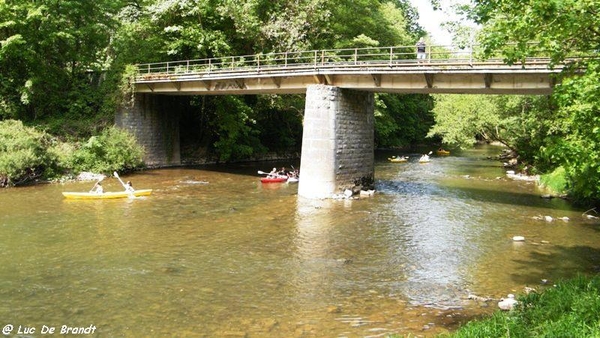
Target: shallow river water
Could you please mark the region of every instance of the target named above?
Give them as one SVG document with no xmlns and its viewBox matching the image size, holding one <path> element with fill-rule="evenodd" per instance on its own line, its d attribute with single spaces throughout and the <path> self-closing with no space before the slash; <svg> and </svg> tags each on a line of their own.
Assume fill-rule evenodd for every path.
<svg viewBox="0 0 600 338">
<path fill-rule="evenodd" d="M 54 184 L 0 190 L 0 327 L 14 335 L 39 336 L 50 328 L 95 328 L 91 337 L 380 337 L 389 334 L 428 336 L 454 330 L 461 323 L 495 309 L 497 301 L 483 302 L 467 298 L 471 295 L 498 299 L 509 293 L 523 294 L 525 287 L 541 289 L 562 278 L 597 272 L 600 259 L 600 235 L 598 222 L 581 217 L 584 210 L 577 210 L 564 200 L 539 198 L 544 192 L 531 183 L 506 179 L 500 162 L 485 159 L 500 152 L 498 148 L 484 147 L 446 157 L 432 157 L 431 163 L 419 164 L 415 153 L 408 163 L 391 163 L 386 160 L 390 153 L 378 153 L 375 168 L 377 194 L 357 200 L 310 200 L 299 197 L 295 184 L 260 184 L 258 170 L 269 171 L 274 163 L 259 163 L 231 166 L 151 170 L 124 177 L 133 181 L 135 188 L 154 188 L 150 197 L 114 200 L 78 201 L 62 199 L 61 191 L 88 191 L 94 182 Z M 104 191 L 123 190 L 116 178 L 105 179 Z M 512 236 L 525 236 L 525 242 L 513 242 Z M 539 216 L 553 216 L 553 222 L 539 220 Z"/>
</svg>

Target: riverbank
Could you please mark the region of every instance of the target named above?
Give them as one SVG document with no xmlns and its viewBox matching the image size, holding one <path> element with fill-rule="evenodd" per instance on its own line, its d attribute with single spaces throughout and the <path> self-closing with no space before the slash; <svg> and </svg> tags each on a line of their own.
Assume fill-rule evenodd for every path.
<svg viewBox="0 0 600 338">
<path fill-rule="evenodd" d="M 596 275 L 591 277 L 579 276 L 553 285 L 540 292 L 532 292 L 527 295 L 517 297 L 518 303 L 515 309 L 510 311 L 497 311 L 493 315 L 482 320 L 471 321 L 455 332 L 441 337 L 466 338 L 479 337 L 600 337 L 600 301 L 598 296 L 600 292 L 600 277 Z"/>
</svg>

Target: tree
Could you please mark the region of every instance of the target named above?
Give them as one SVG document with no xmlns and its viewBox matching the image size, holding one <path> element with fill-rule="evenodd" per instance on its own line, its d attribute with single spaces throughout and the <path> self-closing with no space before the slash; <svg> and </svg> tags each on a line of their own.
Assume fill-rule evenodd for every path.
<svg viewBox="0 0 600 338">
<path fill-rule="evenodd" d="M 85 106 L 98 102 L 74 102 L 81 105 L 71 109 L 74 99 L 85 97 L 81 95 L 82 91 L 88 91 L 87 87 L 89 83 L 88 72 L 102 69 L 102 59 L 101 52 L 108 44 L 115 22 L 112 18 L 118 9 L 121 1 L 113 0 L 85 1 L 72 0 L 60 1 L 0 1 L 0 39 L 1 43 L 0 56 L 0 95 L 3 101 L 0 107 L 0 116 L 14 117 L 33 120 L 63 111 L 76 110 L 86 112 Z"/>
<path fill-rule="evenodd" d="M 375 102 L 375 143 L 377 147 L 385 148 L 402 147 L 407 147 L 426 142 L 427 132 L 434 123 L 434 119 L 432 111 L 433 105 L 433 98 L 429 95 L 410 95 L 388 94 L 377 94 Z"/>
<path fill-rule="evenodd" d="M 579 53 L 588 53 L 597 54 L 597 49 L 600 44 L 600 31 L 597 26 L 600 19 L 597 0 L 531 0 L 527 1 L 511 0 L 488 0 L 476 2 L 469 16 L 484 27 L 480 38 L 488 55 L 500 52 L 505 58 L 507 62 L 514 63 L 535 52 L 543 53 L 549 55 L 554 62 L 563 62 L 566 57 Z"/>
<path fill-rule="evenodd" d="M 501 118 L 492 98 L 484 95 L 434 95 L 435 104 L 433 109 L 436 124 L 429 130 L 428 137 L 438 136 L 442 137 L 443 142 L 449 145 L 465 148 L 471 147 L 479 139 L 491 141 L 500 141 L 501 138 L 499 130 Z"/>
<path fill-rule="evenodd" d="M 539 158 L 549 159 L 557 165 L 563 166 L 568 175 L 569 183 L 574 197 L 587 201 L 600 200 L 600 191 L 597 155 L 600 151 L 600 144 L 598 140 L 598 131 L 600 127 L 598 103 L 600 98 L 597 94 L 600 81 L 597 57 L 600 44 L 600 13 L 597 0 L 532 0 L 528 1 L 510 0 L 488 0 L 476 2 L 470 12 L 472 18 L 484 26 L 481 38 L 486 55 L 500 54 L 509 63 L 523 62 L 527 56 L 547 54 L 553 62 L 571 64 L 573 69 L 586 69 L 585 73 L 574 75 L 565 71 L 565 77 L 553 95 L 556 127 L 546 130 L 546 141 L 540 147 Z M 589 56 L 572 64 L 569 56 Z"/>
</svg>

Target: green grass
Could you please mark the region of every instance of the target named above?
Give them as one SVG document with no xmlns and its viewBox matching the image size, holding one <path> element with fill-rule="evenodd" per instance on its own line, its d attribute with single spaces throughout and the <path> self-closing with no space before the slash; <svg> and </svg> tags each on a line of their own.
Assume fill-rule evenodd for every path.
<svg viewBox="0 0 600 338">
<path fill-rule="evenodd" d="M 507 312 L 498 311 L 486 319 L 467 323 L 454 333 L 442 336 L 446 337 L 543 337 L 600 337 L 600 276 L 588 277 L 579 276 L 571 280 L 562 282 L 539 293 L 533 293 L 518 298 L 519 304 L 515 310 Z"/>
<path fill-rule="evenodd" d="M 566 193 L 567 187 L 566 170 L 562 167 L 557 167 L 552 173 L 541 175 L 540 180 L 540 184 L 554 193 L 558 195 Z"/>
</svg>

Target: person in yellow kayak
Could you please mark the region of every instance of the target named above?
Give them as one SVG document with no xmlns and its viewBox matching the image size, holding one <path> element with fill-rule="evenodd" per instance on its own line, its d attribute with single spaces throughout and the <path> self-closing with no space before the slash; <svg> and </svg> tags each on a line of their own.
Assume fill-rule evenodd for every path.
<svg viewBox="0 0 600 338">
<path fill-rule="evenodd" d="M 100 182 L 97 182 L 95 186 L 94 186 L 90 192 L 98 194 L 102 194 L 104 193 L 103 188 Z"/>
<path fill-rule="evenodd" d="M 130 192 L 131 193 L 135 191 L 135 190 L 132 185 L 131 181 L 127 181 L 126 185 L 125 186 L 125 190 L 126 192 Z"/>
</svg>

